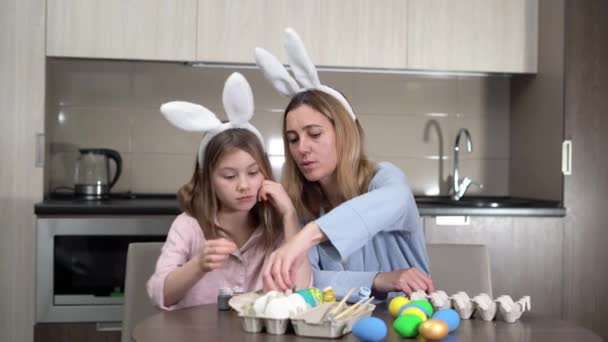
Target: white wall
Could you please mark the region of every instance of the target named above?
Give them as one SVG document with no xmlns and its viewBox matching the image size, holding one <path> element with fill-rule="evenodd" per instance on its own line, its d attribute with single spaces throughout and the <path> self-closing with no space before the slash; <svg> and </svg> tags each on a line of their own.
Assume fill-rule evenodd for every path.
<svg viewBox="0 0 608 342">
<path fill-rule="evenodd" d="M 35 219 L 33 212 L 33 204 L 42 198 L 43 180 L 42 168 L 34 168 L 35 132 L 43 132 L 45 75 L 44 28 L 45 0 L 6 0 L 0 2 L 0 158 L 0 240 L 0 341 L 33 341 L 34 293 Z"/>
</svg>

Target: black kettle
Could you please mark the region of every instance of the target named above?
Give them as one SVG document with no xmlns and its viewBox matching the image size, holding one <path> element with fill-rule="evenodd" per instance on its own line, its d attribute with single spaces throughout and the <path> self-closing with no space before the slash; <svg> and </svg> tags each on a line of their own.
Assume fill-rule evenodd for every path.
<svg viewBox="0 0 608 342">
<path fill-rule="evenodd" d="M 118 151 L 102 148 L 87 148 L 85 149 L 79 149 L 79 155 L 76 161 L 74 174 L 75 180 L 74 192 L 76 196 L 88 199 L 104 199 L 109 197 L 111 188 L 115 185 L 122 171 L 122 159 Z M 113 160 L 116 166 L 114 175 L 110 176 L 110 160 Z"/>
</svg>

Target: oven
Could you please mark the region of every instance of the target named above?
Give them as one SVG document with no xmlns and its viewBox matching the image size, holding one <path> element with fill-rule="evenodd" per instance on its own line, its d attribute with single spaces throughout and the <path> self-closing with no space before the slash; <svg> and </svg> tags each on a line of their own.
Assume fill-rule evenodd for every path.
<svg viewBox="0 0 608 342">
<path fill-rule="evenodd" d="M 123 317 L 123 301 L 126 261 L 128 246 L 130 242 L 149 242 L 164 241 L 175 215 L 123 216 L 92 216 L 47 217 L 38 217 L 37 222 L 36 291 L 36 322 L 120 322 Z"/>
</svg>

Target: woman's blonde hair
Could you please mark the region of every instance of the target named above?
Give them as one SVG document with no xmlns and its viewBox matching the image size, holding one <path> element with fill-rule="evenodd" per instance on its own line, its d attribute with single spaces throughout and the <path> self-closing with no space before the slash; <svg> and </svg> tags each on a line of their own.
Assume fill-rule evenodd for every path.
<svg viewBox="0 0 608 342">
<path fill-rule="evenodd" d="M 326 196 L 317 182 L 309 182 L 302 174 L 290 153 L 286 133 L 286 118 L 289 112 L 301 106 L 306 105 L 327 117 L 333 125 L 336 135 L 336 148 L 338 160 L 335 172 L 342 201 L 351 199 L 368 191 L 369 184 L 375 172 L 375 164 L 367 158 L 364 148 L 364 132 L 358 121 L 353 120 L 347 110 L 333 97 L 321 91 L 312 89 L 299 93 L 292 98 L 285 111 L 283 121 L 283 136 L 285 152 L 285 160 L 283 182 L 287 192 L 292 200 L 300 218 L 309 221 L 318 217 L 322 209 L 326 211 L 332 209 Z"/>
<path fill-rule="evenodd" d="M 197 220 L 204 233 L 206 239 L 215 239 L 221 237 L 233 238 L 229 231 L 219 226 L 216 219 L 217 214 L 221 207 L 212 182 L 212 174 L 225 154 L 234 150 L 241 150 L 251 155 L 258 165 L 265 179 L 273 180 L 270 163 L 261 143 L 255 134 L 245 129 L 236 128 L 224 131 L 216 135 L 208 144 L 204 153 L 204 161 L 202 166 L 196 161 L 194 173 L 190 181 L 179 189 L 177 196 L 180 206 L 185 212 Z M 282 229 L 278 213 L 269 202 L 258 202 L 251 211 L 257 224 L 263 228 L 263 235 L 264 245 L 267 250 L 274 249 L 282 235 Z"/>
</svg>

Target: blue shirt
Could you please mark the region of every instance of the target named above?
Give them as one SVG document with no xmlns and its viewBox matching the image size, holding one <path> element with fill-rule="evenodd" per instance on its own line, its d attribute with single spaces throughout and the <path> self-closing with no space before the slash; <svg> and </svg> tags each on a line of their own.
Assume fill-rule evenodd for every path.
<svg viewBox="0 0 608 342">
<path fill-rule="evenodd" d="M 337 297 L 342 297 L 352 288 L 358 288 L 362 286 L 371 287 L 377 273 L 414 267 L 430 275 L 428 258 L 422 225 L 414 198 L 406 177 L 400 169 L 388 162 L 378 163 L 377 171 L 370 183 L 368 192 L 343 203 L 314 221 L 327 237 L 328 241 L 322 243 L 308 251 L 313 270 L 315 286 L 321 289 L 327 286 L 332 286 Z M 378 298 L 383 298 L 387 294 L 373 293 Z"/>
</svg>

